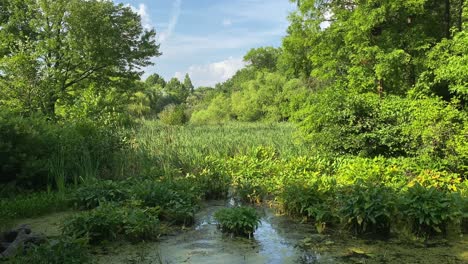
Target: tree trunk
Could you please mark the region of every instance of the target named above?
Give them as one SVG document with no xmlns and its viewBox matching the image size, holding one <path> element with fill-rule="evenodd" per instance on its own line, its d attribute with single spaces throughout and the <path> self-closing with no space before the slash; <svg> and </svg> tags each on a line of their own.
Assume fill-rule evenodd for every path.
<svg viewBox="0 0 468 264">
<path fill-rule="evenodd" d="M 450 29 L 451 27 L 451 5 L 450 0 L 445 0 L 445 13 L 444 17 L 445 23 L 445 34 L 447 39 L 450 39 L 451 37 Z"/>
</svg>

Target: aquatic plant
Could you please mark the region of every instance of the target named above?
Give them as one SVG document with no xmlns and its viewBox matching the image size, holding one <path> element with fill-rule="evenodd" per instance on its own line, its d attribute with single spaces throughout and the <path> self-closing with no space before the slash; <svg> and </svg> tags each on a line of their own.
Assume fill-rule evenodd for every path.
<svg viewBox="0 0 468 264">
<path fill-rule="evenodd" d="M 453 193 L 449 193 L 439 190 L 434 187 L 425 187 L 417 183 L 407 189 L 401 197 L 399 203 L 402 216 L 406 218 L 412 227 L 415 233 L 421 235 L 429 235 L 435 233 L 433 232 L 439 233 L 443 232 L 447 224 L 452 221 L 460 221 L 462 217 L 461 204 L 457 200 L 457 195 Z"/>
<path fill-rule="evenodd" d="M 63 234 L 69 236 L 80 238 L 87 238 L 91 244 L 97 244 L 105 240 L 110 241 L 116 240 L 121 237 L 134 241 L 149 240 L 158 238 L 159 234 L 159 208 L 139 208 L 132 206 L 120 206 L 113 203 L 102 203 L 100 206 L 90 211 L 82 212 L 75 215 L 66 220 L 63 225 Z"/>
<path fill-rule="evenodd" d="M 130 198 L 129 189 L 129 185 L 122 182 L 117 182 L 109 180 L 100 180 L 92 179 L 80 186 L 74 191 L 72 193 L 70 201 L 76 207 L 82 209 L 92 209 L 98 207 L 101 203 L 112 202 L 122 202 Z"/>
<path fill-rule="evenodd" d="M 344 187 L 340 190 L 339 199 L 340 208 L 339 213 L 341 218 L 346 226 L 350 227 L 356 234 L 373 233 L 388 234 L 390 231 L 390 224 L 392 219 L 395 215 L 395 197 L 393 191 L 389 188 L 380 183 L 368 183 L 360 180 L 352 185 Z"/>
<path fill-rule="evenodd" d="M 254 208 L 250 207 L 237 207 L 233 208 L 225 208 L 217 211 L 214 215 L 215 220 L 218 222 L 218 225 L 222 232 L 242 236 L 246 236 L 251 237 L 260 224 L 260 218 L 258 214 Z"/>
</svg>

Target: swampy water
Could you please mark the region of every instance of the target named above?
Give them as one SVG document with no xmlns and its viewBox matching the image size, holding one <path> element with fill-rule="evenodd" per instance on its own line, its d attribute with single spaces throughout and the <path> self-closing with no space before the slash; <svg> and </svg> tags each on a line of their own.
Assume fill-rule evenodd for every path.
<svg viewBox="0 0 468 264">
<path fill-rule="evenodd" d="M 317 234 L 313 225 L 301 223 L 289 217 L 276 214 L 274 210 L 266 206 L 256 208 L 262 216 L 261 224 L 251 239 L 245 238 L 237 238 L 222 234 L 218 229 L 213 217 L 214 212 L 224 207 L 232 206 L 232 202 L 220 201 L 211 201 L 203 204 L 202 209 L 195 215 L 196 221 L 194 226 L 182 231 L 173 230 L 166 236 L 162 237 L 158 242 L 131 244 L 124 241 L 92 247 L 97 263 L 163 263 L 167 264 L 184 263 L 202 264 L 217 263 L 253 263 L 273 263 L 392 263 L 468 263 L 468 236 L 457 236 L 448 240 L 440 239 L 429 242 L 404 242 L 400 240 L 357 239 L 348 234 L 334 232 L 328 235 L 321 235 Z M 74 212 L 65 212 L 34 219 L 26 219 L 19 222 L 30 224 L 32 229 L 52 236 L 59 234 L 59 226 L 64 217 L 68 216 Z"/>
</svg>

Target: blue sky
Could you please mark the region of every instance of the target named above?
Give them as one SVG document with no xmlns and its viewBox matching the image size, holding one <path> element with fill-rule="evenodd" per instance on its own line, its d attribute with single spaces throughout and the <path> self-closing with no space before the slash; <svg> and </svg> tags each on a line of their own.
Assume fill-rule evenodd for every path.
<svg viewBox="0 0 468 264">
<path fill-rule="evenodd" d="M 286 34 L 288 24 L 287 16 L 296 7 L 287 0 L 113 0 L 129 5 L 142 16 L 143 23 L 145 27 L 156 29 L 163 54 L 154 60 L 155 65 L 147 68 L 145 76 L 155 72 L 160 74 L 167 80 L 173 77 L 183 78 L 185 73 L 189 73 L 195 86 L 210 86 L 228 79 L 239 69 L 244 66 L 242 58 L 250 48 L 265 46 L 280 46 L 282 37 Z"/>
</svg>

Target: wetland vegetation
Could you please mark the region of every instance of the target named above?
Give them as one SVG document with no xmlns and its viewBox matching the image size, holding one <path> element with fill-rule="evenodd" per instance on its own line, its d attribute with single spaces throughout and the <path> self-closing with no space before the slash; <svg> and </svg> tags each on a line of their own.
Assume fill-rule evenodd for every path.
<svg viewBox="0 0 468 264">
<path fill-rule="evenodd" d="M 142 68 L 151 64 L 151 58 L 161 56 L 155 39 L 156 31 L 143 28 L 140 16 L 128 6 L 110 1 L 86 0 L 2 0 L 0 9 L 0 231 L 7 231 L 21 224 L 29 224 L 34 232 L 43 232 L 47 238 L 46 242 L 18 248 L 16 256 L 0 260 L 14 263 L 283 263 L 468 263 L 468 110 L 468 2 L 461 0 L 329 1 L 297 0 L 297 10 L 289 16 L 290 24 L 280 48 L 263 47 L 250 50 L 244 58 L 247 65 L 228 80 L 213 87 L 194 87 L 188 74 L 182 82 L 176 78 L 167 81 L 157 74 L 142 79 Z M 0 238 L 0 253 L 13 243 L 3 234 Z"/>
</svg>

